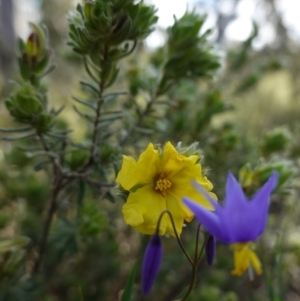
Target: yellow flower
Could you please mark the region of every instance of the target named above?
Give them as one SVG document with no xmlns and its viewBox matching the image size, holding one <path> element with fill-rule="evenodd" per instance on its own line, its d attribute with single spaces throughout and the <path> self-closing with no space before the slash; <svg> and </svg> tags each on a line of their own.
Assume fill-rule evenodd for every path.
<svg viewBox="0 0 300 301">
<path fill-rule="evenodd" d="M 234 253 L 234 269 L 231 271 L 232 275 L 239 276 L 240 276 L 250 267 L 248 266 L 252 266 L 255 271 L 258 275 L 262 274 L 261 262 L 256 254 L 253 250 L 253 244 L 250 242 L 246 243 L 242 243 L 232 244 L 230 247 L 231 249 Z"/>
<path fill-rule="evenodd" d="M 156 231 L 157 222 L 162 211 L 168 209 L 171 213 L 174 219 L 176 229 L 179 235 L 180 235 L 184 221 L 190 222 L 193 218 L 194 214 L 184 205 L 181 199 L 183 195 L 190 198 L 212 211 L 212 205 L 200 194 L 192 187 L 191 180 L 195 181 L 208 191 L 212 190 L 212 184 L 206 177 L 202 175 L 201 165 L 198 163 L 199 159 L 199 155 L 184 156 L 179 154 L 171 143 L 167 142 L 162 153 L 155 149 L 151 142 L 145 151 L 140 156 L 138 161 L 129 156 L 123 156 L 123 162 L 122 167 L 117 177 L 116 182 L 124 189 L 129 192 L 128 198 L 122 209 L 125 221 L 129 225 L 136 228 L 140 232 L 146 234 L 152 234 Z M 160 235 L 168 234 L 175 235 L 169 216 L 164 216 L 160 225 Z M 215 198 L 214 194 L 210 193 L 213 198 Z"/>
</svg>

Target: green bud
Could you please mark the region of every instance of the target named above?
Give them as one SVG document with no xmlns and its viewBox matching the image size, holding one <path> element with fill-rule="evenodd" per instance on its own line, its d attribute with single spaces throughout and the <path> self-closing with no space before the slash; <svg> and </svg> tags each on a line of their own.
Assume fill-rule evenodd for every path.
<svg viewBox="0 0 300 301">
<path fill-rule="evenodd" d="M 12 116 L 16 118 L 19 121 L 25 123 L 33 124 L 39 119 L 39 115 L 41 115 L 44 110 L 43 101 L 39 93 L 35 92 L 29 85 L 25 85 L 12 95 L 6 102 L 6 106 Z"/>
<path fill-rule="evenodd" d="M 199 142 L 195 142 L 186 147 L 183 147 L 181 142 L 179 142 L 176 147 L 177 150 L 179 154 L 188 157 L 193 155 L 197 155 L 199 157 L 199 161 L 201 159 L 202 155 L 200 149 L 198 148 Z"/>
<path fill-rule="evenodd" d="M 85 55 L 90 54 L 94 63 L 99 65 L 101 55 L 104 49 L 108 49 L 113 46 L 122 48 L 122 44 L 127 41 L 135 41 L 148 35 L 152 30 L 152 26 L 157 20 L 154 7 L 150 6 L 146 6 L 141 2 L 135 5 L 134 1 L 123 1 L 119 0 L 108 2 L 99 0 L 93 1 L 86 1 L 84 6 L 79 5 L 75 14 L 69 19 L 70 35 L 70 44 L 76 52 Z M 115 60 L 126 55 L 126 50 L 122 55 L 112 58 Z M 98 58 L 94 55 L 97 54 Z"/>
<path fill-rule="evenodd" d="M 162 81 L 165 84 L 159 89 L 163 90 L 170 79 L 174 80 L 184 78 L 189 78 L 210 77 L 216 69 L 220 66 L 218 57 L 212 52 L 212 46 L 206 38 L 210 34 L 210 30 L 202 33 L 202 28 L 205 20 L 205 16 L 200 16 L 194 12 L 190 13 L 186 12 L 183 17 L 178 20 L 175 19 L 174 25 L 168 28 L 167 56 L 164 68 L 164 75 Z"/>
<path fill-rule="evenodd" d="M 263 154 L 263 155 L 267 156 L 275 152 L 281 152 L 287 150 L 288 147 L 292 139 L 292 135 L 290 131 L 285 127 L 278 127 L 264 134 L 260 147 Z"/>
<path fill-rule="evenodd" d="M 23 40 L 19 39 L 19 48 L 20 52 L 19 63 L 20 72 L 22 77 L 25 81 L 29 81 L 35 85 L 37 76 L 45 72 L 49 67 L 50 56 L 51 58 L 50 52 L 47 48 L 47 43 L 46 34 L 41 28 L 34 24 L 30 23 L 31 30 L 32 30 L 28 38 L 25 43 Z"/>
<path fill-rule="evenodd" d="M 42 31 L 42 29 L 33 23 L 29 23 L 32 31 L 31 35 L 29 36 L 28 41 L 32 39 L 33 36 L 33 41 L 36 45 L 37 56 L 39 57 L 43 56 L 46 49 L 46 37 L 45 32 Z"/>
<path fill-rule="evenodd" d="M 130 36 L 131 39 L 136 40 L 134 39 L 139 39 L 147 37 L 153 30 L 153 25 L 157 22 L 158 18 L 155 14 L 156 14 L 156 10 L 154 6 L 147 6 L 142 3 L 144 2 L 140 2 L 137 4 L 132 6 L 130 10 L 130 16 L 133 21 L 133 25 L 132 30 Z"/>
<path fill-rule="evenodd" d="M 259 186 L 262 186 L 263 183 L 265 183 L 273 170 L 276 170 L 279 176 L 279 180 L 278 187 L 282 186 L 285 183 L 290 179 L 295 172 L 295 167 L 293 163 L 293 162 L 286 160 L 281 160 L 277 158 L 262 164 L 261 165 L 256 167 L 254 171 L 254 177 L 258 183 Z"/>
<path fill-rule="evenodd" d="M 28 63 L 32 66 L 42 59 L 43 59 L 46 53 L 46 39 L 45 35 L 41 29 L 33 23 L 29 23 L 32 31 L 29 36 L 26 42 L 24 48 L 21 44 L 19 47 L 22 52 L 23 56 L 27 56 Z"/>
<path fill-rule="evenodd" d="M 33 58 L 37 58 L 40 46 L 39 43 L 38 36 L 34 31 L 33 34 L 32 32 L 27 40 L 26 47 L 26 53 L 29 57 Z"/>
<path fill-rule="evenodd" d="M 285 184 L 292 176 L 295 172 L 295 169 L 291 161 L 283 160 L 279 160 L 277 157 L 276 159 L 266 162 L 261 161 L 257 166 L 253 168 L 249 163 L 242 167 L 239 172 L 239 180 L 241 185 L 248 195 L 252 195 L 260 187 L 267 181 L 273 171 L 277 171 L 279 177 L 278 188 Z"/>
</svg>

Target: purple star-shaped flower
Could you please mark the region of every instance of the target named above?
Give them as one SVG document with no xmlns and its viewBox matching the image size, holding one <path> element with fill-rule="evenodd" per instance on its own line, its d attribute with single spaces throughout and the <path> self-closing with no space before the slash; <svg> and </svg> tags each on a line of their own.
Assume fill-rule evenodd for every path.
<svg viewBox="0 0 300 301">
<path fill-rule="evenodd" d="M 248 200 L 239 184 L 230 171 L 228 174 L 226 188 L 226 193 L 224 206 L 222 206 L 215 201 L 202 187 L 195 183 L 195 186 L 201 194 L 205 196 L 213 206 L 215 210 L 214 212 L 208 210 L 189 199 L 184 197 L 183 201 L 188 208 L 194 213 L 197 218 L 212 235 L 222 242 L 226 244 L 242 243 L 256 240 L 263 232 L 266 226 L 269 204 L 270 195 L 276 187 L 278 179 L 277 172 L 273 171 L 268 180 L 254 196 L 251 201 Z"/>
</svg>

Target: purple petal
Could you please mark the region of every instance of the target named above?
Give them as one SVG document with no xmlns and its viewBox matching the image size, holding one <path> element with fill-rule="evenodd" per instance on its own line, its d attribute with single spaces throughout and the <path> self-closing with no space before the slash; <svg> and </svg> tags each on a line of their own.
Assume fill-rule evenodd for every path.
<svg viewBox="0 0 300 301">
<path fill-rule="evenodd" d="M 225 207 L 223 212 L 222 223 L 224 228 L 228 233 L 229 240 L 225 243 L 235 243 L 240 242 L 240 243 L 254 240 L 255 238 L 253 235 L 253 222 L 252 222 L 255 212 L 251 212 L 251 205 L 249 201 L 243 204 L 236 200 L 236 206 Z"/>
<path fill-rule="evenodd" d="M 162 249 L 160 237 L 158 234 L 154 234 L 151 239 L 149 243 L 145 252 L 143 263 L 142 274 L 142 289 L 143 295 L 147 295 L 152 287 L 153 285 L 159 270 L 161 264 L 163 251 Z"/>
<path fill-rule="evenodd" d="M 222 219 L 222 223 L 226 231 L 228 231 L 228 235 L 229 239 L 226 243 L 244 242 L 251 241 L 253 234 L 251 222 L 253 214 L 250 209 L 250 203 L 247 199 L 240 185 L 236 179 L 231 172 L 228 172 L 227 180 L 226 185 L 226 192 L 225 201 Z"/>
<path fill-rule="evenodd" d="M 216 251 L 216 241 L 214 237 L 215 236 L 209 235 L 209 237 L 206 244 L 205 249 L 206 256 L 207 262 L 210 265 L 212 265 L 215 257 Z"/>
<path fill-rule="evenodd" d="M 252 212 L 256 212 L 253 215 L 253 235 L 259 236 L 264 230 L 266 226 L 269 206 L 269 202 L 272 191 L 276 188 L 278 181 L 278 175 L 276 171 L 273 171 L 267 182 L 265 183 L 255 195 L 250 203 L 251 204 L 250 208 Z"/>
<path fill-rule="evenodd" d="M 237 206 L 237 204 L 246 205 L 248 201 L 239 183 L 230 171 L 229 171 L 227 176 L 226 187 L 225 203 L 224 205 L 229 211 Z"/>
<path fill-rule="evenodd" d="M 195 188 L 209 201 L 216 211 L 221 210 L 222 210 L 222 207 L 218 204 L 216 200 L 212 198 L 202 186 L 197 183 L 198 182 L 193 181 L 192 183 Z"/>
<path fill-rule="evenodd" d="M 255 196 L 252 201 L 247 201 L 245 197 L 242 197 L 242 190 L 237 188 L 238 183 L 230 183 L 235 186 L 235 190 L 230 187 L 232 194 L 231 196 L 227 191 L 225 196 L 229 198 L 225 203 L 223 220 L 227 223 L 228 230 L 230 233 L 230 243 L 253 241 L 264 231 L 266 224 L 268 209 L 270 195 L 272 191 L 276 186 L 277 181 L 277 177 L 276 173 L 272 173 L 272 175 L 264 186 L 259 191 Z"/>
<path fill-rule="evenodd" d="M 227 239 L 224 235 L 218 214 L 214 212 L 208 210 L 200 205 L 199 205 L 193 201 L 187 198 L 183 198 L 183 201 L 186 206 L 193 212 L 198 220 L 207 230 L 210 233 L 214 236 L 219 240 L 223 242 Z M 221 210 L 223 209 L 218 209 Z"/>
</svg>

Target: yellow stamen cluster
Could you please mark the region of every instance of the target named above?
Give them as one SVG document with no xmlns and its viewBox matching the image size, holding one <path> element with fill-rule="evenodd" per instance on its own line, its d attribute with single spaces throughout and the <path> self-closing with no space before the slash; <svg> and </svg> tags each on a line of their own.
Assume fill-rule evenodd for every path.
<svg viewBox="0 0 300 301">
<path fill-rule="evenodd" d="M 171 187 L 172 185 L 172 183 L 167 179 L 160 179 L 156 181 L 155 191 L 156 190 L 158 190 L 162 191 L 167 189 Z"/>
<path fill-rule="evenodd" d="M 253 267 L 253 268 L 258 275 L 262 274 L 261 262 L 256 254 L 253 250 L 253 245 L 249 242 L 247 243 L 232 244 L 230 247 L 231 249 L 234 253 L 234 268 L 231 272 L 233 275 L 240 276 L 249 268 L 249 266 Z"/>
</svg>

